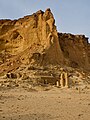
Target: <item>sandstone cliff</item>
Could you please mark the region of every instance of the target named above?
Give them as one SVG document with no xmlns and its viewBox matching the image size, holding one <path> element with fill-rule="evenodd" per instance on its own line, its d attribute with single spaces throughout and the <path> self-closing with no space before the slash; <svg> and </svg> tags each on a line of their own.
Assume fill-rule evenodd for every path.
<svg viewBox="0 0 90 120">
<path fill-rule="evenodd" d="M 77 68 L 77 67 L 79 68 L 90 69 L 90 44 L 88 42 L 88 38 L 87 38 L 83 35 L 75 35 L 63 33 L 58 33 L 59 37 L 59 41 L 61 49 L 63 53 L 64 57 L 65 58 L 67 59 L 67 63 L 65 63 L 69 65 L 69 66 Z"/>
<path fill-rule="evenodd" d="M 86 37 L 82 35 L 75 35 L 58 33 L 56 28 L 55 23 L 54 17 L 50 9 L 47 9 L 45 12 L 41 11 L 41 10 L 31 15 L 26 16 L 17 20 L 0 20 L 0 73 L 7 72 L 17 69 L 21 64 L 31 64 L 44 65 L 51 64 L 64 66 L 64 65 L 68 66 L 81 68 L 88 69 L 90 68 L 90 45 Z"/>
</svg>

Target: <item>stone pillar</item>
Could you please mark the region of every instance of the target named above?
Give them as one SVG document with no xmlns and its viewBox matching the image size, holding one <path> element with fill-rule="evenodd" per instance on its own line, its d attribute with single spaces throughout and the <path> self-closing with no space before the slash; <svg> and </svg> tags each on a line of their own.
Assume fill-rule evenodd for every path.
<svg viewBox="0 0 90 120">
<path fill-rule="evenodd" d="M 68 76 L 67 72 L 62 72 L 60 76 L 60 83 L 61 87 L 67 87 L 68 88 L 69 87 L 69 83 Z"/>
<path fill-rule="evenodd" d="M 56 84 L 57 87 L 61 86 L 59 85 L 59 81 L 57 81 Z"/>
<path fill-rule="evenodd" d="M 61 73 L 60 80 L 60 84 L 62 88 L 63 86 L 63 73 Z"/>
<path fill-rule="evenodd" d="M 63 74 L 65 75 L 65 87 L 69 87 L 68 75 L 67 73 Z"/>
</svg>

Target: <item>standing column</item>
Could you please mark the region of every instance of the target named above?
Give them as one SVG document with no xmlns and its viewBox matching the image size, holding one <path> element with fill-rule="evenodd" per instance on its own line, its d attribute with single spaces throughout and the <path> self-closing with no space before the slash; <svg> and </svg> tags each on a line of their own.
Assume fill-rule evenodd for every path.
<svg viewBox="0 0 90 120">
<path fill-rule="evenodd" d="M 68 75 L 69 74 L 65 73 L 65 87 L 69 87 Z"/>
<path fill-rule="evenodd" d="M 63 73 L 61 73 L 60 80 L 61 87 L 63 87 Z"/>
<path fill-rule="evenodd" d="M 57 87 L 59 87 L 59 81 L 56 82 Z"/>
</svg>

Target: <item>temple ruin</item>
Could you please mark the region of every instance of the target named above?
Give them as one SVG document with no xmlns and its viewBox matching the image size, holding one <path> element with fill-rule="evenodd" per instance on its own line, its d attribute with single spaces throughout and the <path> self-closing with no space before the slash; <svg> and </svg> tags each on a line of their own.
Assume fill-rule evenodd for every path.
<svg viewBox="0 0 90 120">
<path fill-rule="evenodd" d="M 69 83 L 68 74 L 65 70 L 62 69 L 60 74 L 60 78 L 57 82 L 57 87 L 59 87 L 59 86 L 68 88 L 69 87 Z"/>
</svg>

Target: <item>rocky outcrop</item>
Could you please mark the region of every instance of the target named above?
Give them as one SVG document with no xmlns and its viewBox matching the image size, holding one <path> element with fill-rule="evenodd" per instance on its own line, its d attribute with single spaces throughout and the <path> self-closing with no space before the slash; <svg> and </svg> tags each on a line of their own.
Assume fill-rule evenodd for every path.
<svg viewBox="0 0 90 120">
<path fill-rule="evenodd" d="M 50 9 L 47 9 L 45 12 L 41 11 L 41 10 L 31 15 L 26 16 L 17 20 L 0 20 L 0 73 L 8 72 L 16 70 L 20 65 L 25 64 L 25 65 L 28 64 L 45 65 L 50 64 L 56 65 L 76 67 L 81 68 L 89 69 L 90 63 L 90 45 L 84 35 L 75 35 L 58 33 L 55 24 L 55 20 L 53 15 Z"/>
<path fill-rule="evenodd" d="M 66 64 L 69 66 L 77 68 L 81 68 L 88 69 L 89 71 L 90 67 L 90 49 L 89 51 L 90 47 L 90 44 L 88 42 L 88 38 L 87 38 L 83 35 L 75 35 L 63 33 L 58 33 L 59 37 L 59 42 L 61 47 L 62 53 L 63 51 L 64 58 L 65 58 L 67 59 Z"/>
<path fill-rule="evenodd" d="M 9 68 L 12 63 L 12 67 L 16 62 L 28 64 L 30 63 L 45 64 L 58 64 L 63 62 L 63 55 L 61 49 L 59 45 L 58 36 L 55 24 L 55 21 L 50 9 L 47 9 L 45 12 L 41 11 L 41 10 L 29 16 L 26 16 L 17 20 L 11 21 L 13 20 L 1 20 L 0 23 L 0 54 L 1 58 L 0 59 L 0 63 L 3 64 L 3 63 L 7 65 L 7 63 L 9 64 Z M 9 63 L 7 62 L 9 61 Z"/>
</svg>

